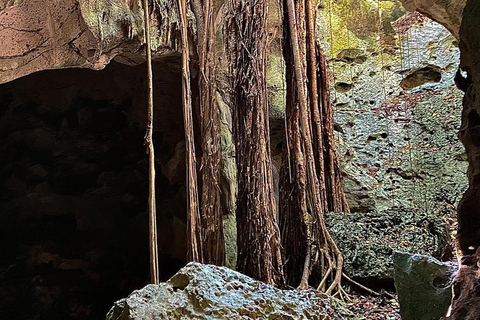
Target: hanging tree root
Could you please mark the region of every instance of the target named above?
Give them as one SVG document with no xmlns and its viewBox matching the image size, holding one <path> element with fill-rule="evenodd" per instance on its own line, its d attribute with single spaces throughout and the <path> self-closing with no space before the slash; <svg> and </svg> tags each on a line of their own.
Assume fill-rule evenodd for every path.
<svg viewBox="0 0 480 320">
<path fill-rule="evenodd" d="M 148 108 L 147 119 L 148 117 L 147 129 L 144 142 L 147 147 L 147 152 L 149 155 L 149 197 L 148 201 L 149 213 L 149 233 L 150 255 L 150 267 L 151 281 L 154 285 L 159 283 L 158 260 L 157 231 L 156 220 L 155 183 L 155 161 L 153 141 L 153 79 L 151 51 L 149 17 L 148 0 L 143 0 L 145 30 L 146 52 L 147 67 L 148 89 Z"/>
<path fill-rule="evenodd" d="M 294 66 L 294 73 L 296 81 L 296 91 L 298 99 L 298 106 L 299 110 L 298 117 L 300 132 L 295 132 L 296 136 L 301 135 L 305 157 L 306 179 L 309 189 L 307 193 L 312 214 L 312 221 L 314 226 L 313 232 L 307 232 L 307 247 L 311 246 L 313 239 L 319 251 L 321 261 L 326 261 L 328 273 L 323 273 L 322 286 L 325 284 L 330 274 L 335 271 L 333 281 L 325 292 L 330 295 L 336 289 L 341 295 L 341 279 L 343 264 L 343 258 L 338 248 L 329 234 L 324 222 L 325 204 L 325 200 L 320 198 L 321 190 L 315 160 L 313 148 L 312 134 L 310 128 L 311 108 L 308 108 L 308 99 L 306 83 L 306 55 L 302 55 L 302 51 L 300 48 L 300 40 L 304 37 L 299 37 L 299 33 L 297 27 L 304 24 L 297 21 L 295 4 L 293 0 L 286 0 L 288 15 L 289 33 L 291 41 Z M 308 279 L 312 268 L 310 265 L 311 254 L 307 254 L 305 258 L 305 266 L 298 290 L 308 288 Z M 309 225 L 308 221 L 304 218 L 302 223 Z M 301 20 L 305 16 L 300 13 L 298 15 Z M 306 10 L 300 6 L 299 11 Z"/>
<path fill-rule="evenodd" d="M 289 204 L 300 212 L 299 227 L 304 228 L 302 242 L 306 243 L 306 247 L 302 274 L 300 284 L 297 289 L 301 290 L 308 288 L 310 275 L 314 269 L 319 270 L 322 278 L 317 288 L 329 295 L 337 296 L 345 300 L 350 299 L 341 284 L 343 272 L 343 256 L 328 231 L 324 219 L 324 214 L 330 210 L 338 213 L 349 211 L 341 183 L 341 175 L 333 137 L 333 110 L 330 100 L 330 92 L 327 80 L 327 68 L 323 53 L 317 45 L 315 26 L 315 8 L 310 0 L 305 1 L 285 0 L 288 19 L 287 38 L 292 43 L 287 56 L 294 66 L 293 76 L 296 82 L 289 85 L 294 87 L 287 91 L 288 108 L 299 108 L 289 112 L 286 137 L 287 145 L 291 141 L 294 147 L 288 147 L 288 162 L 293 154 L 294 162 L 289 169 L 293 171 L 293 179 L 303 179 L 304 183 L 298 183 L 294 186 L 290 183 L 295 199 L 284 205 L 288 209 Z"/>
<path fill-rule="evenodd" d="M 202 230 L 198 200 L 196 162 L 193 127 L 191 87 L 190 80 L 189 51 L 187 21 L 186 4 L 186 0 L 178 0 L 178 5 L 181 28 L 182 65 L 182 82 L 183 112 L 185 136 L 186 148 L 187 179 L 187 193 L 188 191 L 187 204 L 187 260 L 192 261 L 203 262 L 203 254 Z"/>
</svg>

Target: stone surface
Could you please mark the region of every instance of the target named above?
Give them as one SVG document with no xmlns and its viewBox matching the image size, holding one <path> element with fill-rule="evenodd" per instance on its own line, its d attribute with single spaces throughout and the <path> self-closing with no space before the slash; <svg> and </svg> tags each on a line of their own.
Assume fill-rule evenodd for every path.
<svg viewBox="0 0 480 320">
<path fill-rule="evenodd" d="M 458 40 L 459 37 L 459 31 L 462 20 L 462 14 L 467 0 L 399 0 L 404 4 L 406 9 L 412 11 L 418 11 L 422 13 L 446 27 Z"/>
<path fill-rule="evenodd" d="M 107 315 L 107 320 L 147 320 L 216 319 L 220 320 L 227 319 L 289 319 L 293 320 L 322 319 L 326 320 L 355 319 L 353 315 L 345 309 L 340 301 L 313 290 L 298 291 L 294 290 L 281 290 L 257 281 L 227 268 L 195 263 L 189 263 L 168 281 L 159 285 L 149 285 L 140 290 L 135 291 L 126 298 L 116 302 Z"/>
<path fill-rule="evenodd" d="M 461 267 L 454 281 L 454 297 L 452 303 L 451 320 L 471 320 L 480 318 L 480 301 L 479 297 L 480 287 L 480 278 L 479 274 L 480 258 L 480 208 L 478 200 L 480 195 L 480 146 L 479 142 L 480 134 L 480 101 L 479 97 L 480 89 L 480 30 L 478 26 L 478 18 L 480 14 L 480 1 L 468 0 L 464 11 L 464 15 L 460 31 L 461 65 L 468 75 L 468 80 L 464 102 L 460 135 L 466 149 L 469 163 L 469 170 L 468 170 L 470 186 L 459 205 L 458 212 L 459 227 L 458 232 L 459 247 L 464 255 L 461 260 Z"/>
<path fill-rule="evenodd" d="M 443 263 L 429 256 L 417 255 L 401 252 L 394 252 L 393 256 L 393 260 L 395 271 L 395 285 L 399 299 L 402 320 L 437 320 L 441 317 L 446 315 L 450 305 L 452 296 L 452 283 L 456 272 L 457 266 L 451 263 Z"/>
<path fill-rule="evenodd" d="M 463 257 L 460 261 L 460 268 L 453 282 L 453 291 L 452 308 L 450 317 L 446 319 L 455 320 L 476 320 L 480 318 L 480 309 L 477 307 L 480 306 L 480 297 L 478 293 L 480 292 L 480 280 L 479 276 L 480 270 L 480 251 L 478 248 L 475 254 Z"/>
<path fill-rule="evenodd" d="M 457 132 L 460 125 L 463 92 L 456 88 L 454 80 L 459 62 L 459 52 L 456 39 L 441 25 L 417 13 L 407 13 L 398 1 L 356 1 L 342 0 L 325 3 L 319 11 L 321 30 L 328 30 L 320 34 L 327 52 L 332 75 L 332 97 L 335 107 L 335 129 L 337 133 L 337 143 L 344 175 L 344 188 L 352 212 L 381 211 L 396 207 L 418 210 L 438 216 L 454 215 L 456 206 L 467 186 L 466 172 L 467 164 L 464 148 L 458 140 Z"/>
<path fill-rule="evenodd" d="M 393 250 L 398 250 L 429 255 L 439 258 L 451 256 L 450 238 L 446 222 L 433 216 L 418 212 L 398 209 L 394 209 L 383 212 L 355 213 L 349 215 L 329 213 L 326 222 L 332 236 L 336 241 L 345 258 L 344 265 L 346 274 L 354 278 L 375 285 L 384 284 L 392 281 L 394 274 L 392 256 Z"/>
<path fill-rule="evenodd" d="M 143 61 L 144 50 L 142 46 L 145 42 L 143 28 L 143 10 L 139 0 L 79 0 L 54 1 L 50 0 L 12 1 L 0 0 L 0 7 L 0 77 L 0 83 L 7 82 L 28 74 L 42 70 L 76 67 L 102 69 L 114 58 L 126 64 L 137 64 Z M 171 0 L 158 1 L 152 13 L 152 46 L 155 58 L 166 57 L 176 53 L 178 38 L 178 19 L 175 1 Z"/>
</svg>

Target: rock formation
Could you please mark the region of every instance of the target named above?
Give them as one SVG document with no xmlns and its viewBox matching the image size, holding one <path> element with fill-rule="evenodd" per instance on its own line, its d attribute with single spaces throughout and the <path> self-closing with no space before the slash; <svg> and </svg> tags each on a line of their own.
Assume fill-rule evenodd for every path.
<svg viewBox="0 0 480 320">
<path fill-rule="evenodd" d="M 408 11 L 417 11 L 436 21 L 444 26 L 459 40 L 459 32 L 462 20 L 462 14 L 467 0 L 400 0 Z"/>
<path fill-rule="evenodd" d="M 447 260 L 453 255 L 450 245 L 450 236 L 447 223 L 434 215 L 397 208 L 381 212 L 353 213 L 348 215 L 328 214 L 326 218 L 327 225 L 332 235 L 345 257 L 344 270 L 350 277 L 374 287 L 385 285 L 392 285 L 394 273 L 392 257 L 392 251 L 401 251 L 432 256 L 438 259 Z"/>
<path fill-rule="evenodd" d="M 227 268 L 195 263 L 189 263 L 168 281 L 159 285 L 148 285 L 142 289 L 135 291 L 125 299 L 117 301 L 107 315 L 107 320 L 166 320 L 209 319 L 213 320 L 236 319 L 255 319 L 259 320 L 276 319 L 289 319 L 304 320 L 311 319 L 340 320 L 355 319 L 354 315 L 346 310 L 340 301 L 314 290 L 297 291 L 293 290 L 281 290 L 250 278 Z"/>
<path fill-rule="evenodd" d="M 480 314 L 478 306 L 480 305 L 480 300 L 478 293 L 480 290 L 480 279 L 479 275 L 480 267 L 480 250 L 479 250 L 473 255 L 464 256 L 460 261 L 461 266 L 453 282 L 453 296 L 450 315 L 449 320 L 475 320 L 480 318 Z"/>
<path fill-rule="evenodd" d="M 437 320 L 446 315 L 449 308 L 452 295 L 452 283 L 457 267 L 452 263 L 443 263 L 429 256 L 418 255 L 414 255 L 402 252 L 394 252 L 393 257 L 393 261 L 395 269 L 395 285 L 400 304 L 400 312 L 403 320 Z"/>
<path fill-rule="evenodd" d="M 138 0 L 119 1 L 97 0 L 68 0 L 59 2 L 51 0 L 16 1 L 0 0 L 0 7 L 0 73 L 0 83 L 4 83 L 40 70 L 80 67 L 96 69 L 102 69 L 113 59 L 129 64 L 137 64 L 143 60 L 144 51 L 143 10 Z M 178 19 L 175 0 L 157 1 L 152 13 L 152 45 L 156 58 L 164 57 L 176 53 L 178 40 Z"/>
</svg>

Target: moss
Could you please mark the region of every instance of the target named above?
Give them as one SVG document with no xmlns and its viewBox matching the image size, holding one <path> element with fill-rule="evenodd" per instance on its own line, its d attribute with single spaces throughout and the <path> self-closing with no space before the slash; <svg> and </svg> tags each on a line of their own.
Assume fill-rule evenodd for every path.
<svg viewBox="0 0 480 320">
<path fill-rule="evenodd" d="M 285 90 L 284 86 L 285 80 L 285 63 L 283 57 L 280 55 L 271 54 L 268 58 L 267 73 L 268 99 L 270 111 L 270 117 L 278 119 L 279 118 L 283 118 L 285 114 L 285 106 L 286 102 L 285 97 Z"/>
</svg>

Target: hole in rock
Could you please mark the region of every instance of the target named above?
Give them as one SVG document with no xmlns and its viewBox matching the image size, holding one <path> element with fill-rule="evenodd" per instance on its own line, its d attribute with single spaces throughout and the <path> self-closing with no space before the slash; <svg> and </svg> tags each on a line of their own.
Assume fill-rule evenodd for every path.
<svg viewBox="0 0 480 320">
<path fill-rule="evenodd" d="M 437 83 L 441 81 L 442 77 L 441 72 L 437 66 L 428 66 L 423 68 L 416 70 L 409 74 L 401 81 L 400 86 L 405 90 L 410 90 L 416 87 L 418 87 L 427 83 Z"/>
<path fill-rule="evenodd" d="M 349 91 L 353 88 L 353 84 L 342 82 L 340 82 L 335 85 L 335 88 L 338 93 L 339 92 L 344 93 Z"/>
</svg>

